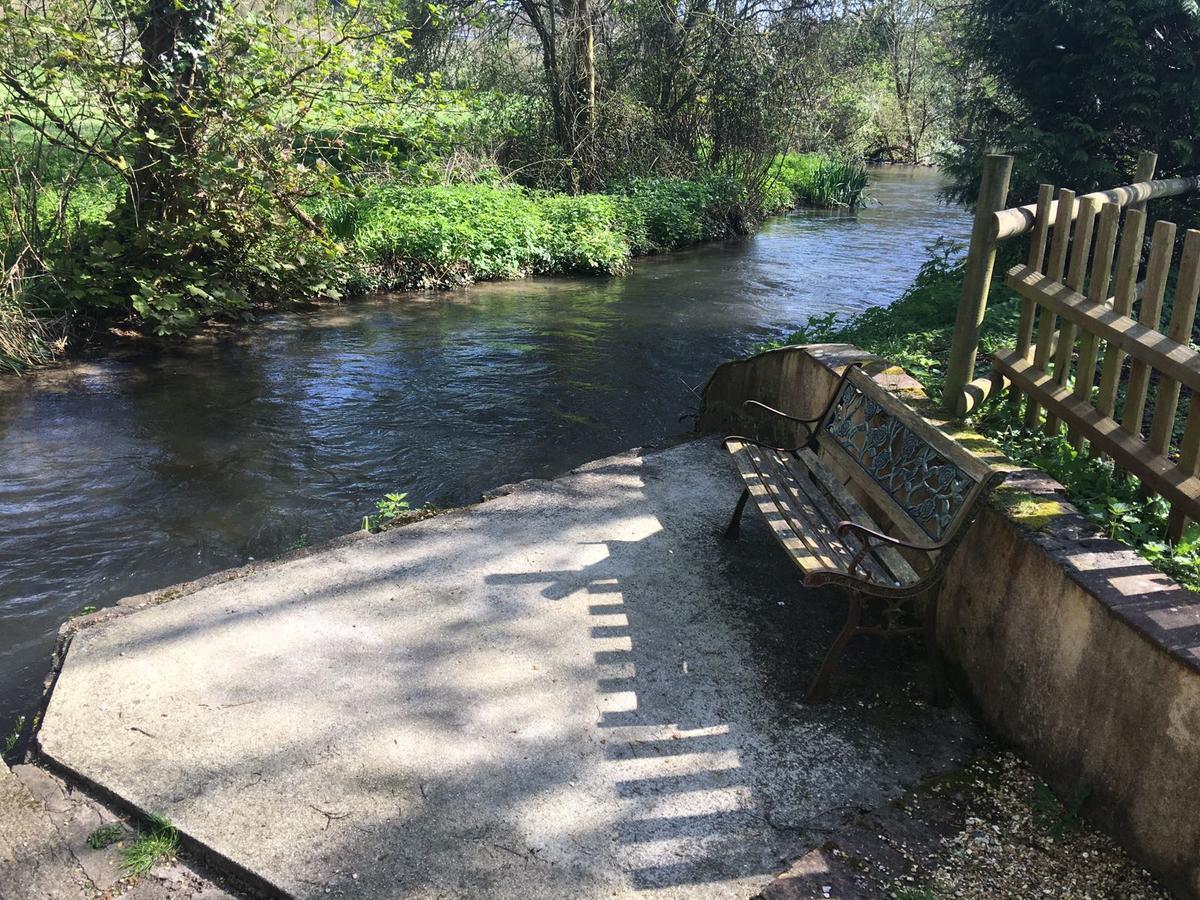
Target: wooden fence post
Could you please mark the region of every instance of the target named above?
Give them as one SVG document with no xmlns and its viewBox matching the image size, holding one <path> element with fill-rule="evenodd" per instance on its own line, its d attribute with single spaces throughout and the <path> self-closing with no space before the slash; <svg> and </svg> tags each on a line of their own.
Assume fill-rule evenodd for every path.
<svg viewBox="0 0 1200 900">
<path fill-rule="evenodd" d="M 1011 155 L 990 154 L 985 157 L 980 190 L 976 203 L 974 221 L 945 381 L 943 405 L 951 415 L 962 416 L 966 410 L 964 387 L 973 378 L 980 332 L 985 313 L 996 252 L 996 242 L 993 230 L 993 214 L 1004 208 L 1014 159 Z"/>
<path fill-rule="evenodd" d="M 1139 156 L 1135 170 L 1134 183 L 1147 182 L 1152 180 L 1156 169 L 1157 153 L 1152 151 L 1142 151 Z M 1146 201 L 1131 203 L 1129 208 L 1145 211 L 1146 207 Z"/>
</svg>

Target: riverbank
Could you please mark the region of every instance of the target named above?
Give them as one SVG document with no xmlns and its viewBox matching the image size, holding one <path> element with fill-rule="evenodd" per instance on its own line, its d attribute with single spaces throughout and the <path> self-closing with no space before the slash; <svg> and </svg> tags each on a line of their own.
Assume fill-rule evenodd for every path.
<svg viewBox="0 0 1200 900">
<path fill-rule="evenodd" d="M 315 299 L 339 300 L 378 291 L 434 289 L 532 276 L 620 275 L 629 271 L 633 259 L 752 233 L 769 217 L 799 207 L 856 209 L 864 200 L 868 177 L 863 164 L 814 154 L 782 154 L 765 176 L 750 184 L 726 177 L 641 177 L 611 185 L 605 192 L 573 195 L 529 188 L 496 176 L 465 183 L 369 181 L 310 197 L 295 213 L 310 226 L 307 236 L 280 225 L 277 238 L 261 242 L 236 265 L 209 272 L 201 252 L 178 250 L 189 271 L 184 283 L 175 283 L 161 272 L 125 272 L 121 242 L 112 237 L 121 192 L 115 184 L 97 185 L 76 200 L 71 217 L 78 235 L 46 255 L 48 279 L 29 278 L 0 293 L 0 370 L 18 372 L 136 336 L 187 337 L 213 322 L 246 320 L 254 312 Z M 229 237 L 216 233 L 209 239 L 227 243 Z"/>
</svg>

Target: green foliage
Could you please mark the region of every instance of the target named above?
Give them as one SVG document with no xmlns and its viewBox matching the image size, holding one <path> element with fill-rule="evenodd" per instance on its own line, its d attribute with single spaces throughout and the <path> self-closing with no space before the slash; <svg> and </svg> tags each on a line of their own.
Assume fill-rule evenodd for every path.
<svg viewBox="0 0 1200 900">
<path fill-rule="evenodd" d="M 531 275 L 568 274 L 617 274 L 627 269 L 633 256 L 658 252 L 733 234 L 731 208 L 742 202 L 738 192 L 715 178 L 700 182 L 674 178 L 638 178 L 614 187 L 610 194 L 565 195 L 535 191 L 511 184 L 481 183 L 416 187 L 390 183 L 367 188 L 356 201 L 333 195 L 313 205 L 314 213 L 324 219 L 334 236 L 353 247 L 358 274 L 350 277 L 352 289 L 433 287 Z"/>
<path fill-rule="evenodd" d="M 140 832 L 136 840 L 121 851 L 123 869 L 130 875 L 138 875 L 147 873 L 160 862 L 176 858 L 179 848 L 179 835 L 177 830 L 166 817 L 156 814 L 151 814 L 148 828 Z"/>
<path fill-rule="evenodd" d="M 9 734 L 5 736 L 3 753 L 1 755 L 5 756 L 11 753 L 17 745 L 26 722 L 26 717 L 23 715 L 17 717 Z"/>
<path fill-rule="evenodd" d="M 211 0 L 185 5 L 122 0 L 101 8 L 87 0 L 50 0 L 40 7 L 6 6 L 0 45 L 0 181 L 10 213 L 0 216 L 0 246 L 14 315 L 0 317 L 0 327 L 30 345 L 38 336 L 19 332 L 28 316 L 83 325 L 126 319 L 160 335 L 183 334 L 208 317 L 243 315 L 251 306 L 297 296 L 335 296 L 342 250 L 301 210 L 301 201 L 316 192 L 343 190 L 346 170 L 366 168 L 365 153 L 325 161 L 322 150 L 339 134 L 364 135 L 388 126 L 409 91 L 397 68 L 405 34 L 392 4 L 332 3 L 320 0 L 301 9 L 271 2 L 246 11 Z M 129 50 L 140 45 L 158 47 L 153 53 Z"/>
<path fill-rule="evenodd" d="M 1071 501 L 1083 513 L 1103 528 L 1110 538 L 1122 541 L 1137 550 L 1142 556 L 1187 587 L 1200 591 L 1200 525 L 1192 525 L 1173 547 L 1164 541 L 1170 504 L 1158 495 L 1144 496 L 1139 479 L 1119 469 L 1109 460 L 1075 450 L 1066 437 L 1028 429 L 1016 418 L 1007 403 L 995 402 L 990 405 L 977 424 L 981 431 L 993 438 L 1010 458 L 1019 463 L 1045 471 L 1065 486 Z"/>
<path fill-rule="evenodd" d="M 91 848 L 96 850 L 103 849 L 117 842 L 123 838 L 125 833 L 124 827 L 119 823 L 113 822 L 98 827 L 90 833 L 86 840 L 87 845 Z"/>
<path fill-rule="evenodd" d="M 805 154 L 790 153 L 779 156 L 774 175 L 791 192 L 792 204 L 820 208 L 856 208 L 866 200 L 865 192 L 870 178 L 862 161 L 846 158 L 830 158 L 820 154 Z"/>
<path fill-rule="evenodd" d="M 1039 781 L 1034 784 L 1029 803 L 1030 809 L 1041 828 L 1047 831 L 1054 839 L 1081 832 L 1085 826 L 1082 817 L 1082 808 L 1087 796 L 1086 791 L 1080 793 L 1069 805 L 1062 803 L 1047 784 Z"/>
<path fill-rule="evenodd" d="M 966 57 L 973 61 L 966 106 L 971 127 L 958 140 L 948 160 L 959 198 L 973 200 L 977 190 L 981 155 L 988 146 L 1002 147 L 1016 156 L 1012 199 L 1033 200 L 1038 182 L 1070 187 L 1080 193 L 1125 183 L 1133 171 L 1139 150 L 1159 152 L 1158 172 L 1169 175 L 1192 174 L 1200 167 L 1200 148 L 1195 139 L 1200 116 L 1200 18 L 1195 3 L 1172 0 L 1132 0 L 1120 3 L 1089 0 L 972 0 L 967 5 L 962 41 Z"/>
<path fill-rule="evenodd" d="M 942 900 L 942 896 L 931 889 L 925 888 L 899 888 L 893 894 L 894 900 Z"/>
<path fill-rule="evenodd" d="M 362 526 L 365 531 L 376 533 L 387 528 L 404 515 L 411 508 L 406 498 L 408 493 L 389 493 L 375 503 L 376 514 L 364 517 Z"/>
<path fill-rule="evenodd" d="M 699 181 L 679 178 L 635 178 L 613 189 L 624 198 L 621 204 L 621 222 L 634 253 L 638 255 L 655 253 L 728 236 L 731 230 L 727 222 L 727 206 L 730 191 L 715 179 Z M 766 212 L 776 211 L 779 207 L 766 206 Z"/>
</svg>

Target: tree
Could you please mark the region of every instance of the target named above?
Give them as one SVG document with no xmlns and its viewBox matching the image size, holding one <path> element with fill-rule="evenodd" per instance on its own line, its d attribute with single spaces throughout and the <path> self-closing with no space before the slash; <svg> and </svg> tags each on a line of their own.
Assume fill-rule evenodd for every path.
<svg viewBox="0 0 1200 900">
<path fill-rule="evenodd" d="M 399 13 L 383 1 L 367 10 L 354 0 L 314 3 L 302 15 L 269 5 L 246 13 L 218 0 L 118 0 L 106 6 L 88 0 L 0 0 L 0 101 L 9 152 L 1 161 L 14 211 L 3 251 L 7 270 L 15 258 L 43 304 L 72 316 L 77 306 L 131 309 L 161 334 L 185 330 L 207 314 L 235 311 L 279 291 L 325 292 L 340 254 L 304 206 L 305 199 L 337 185 L 340 171 L 355 161 L 344 152 L 330 159 L 327 148 L 345 144 L 379 112 L 400 109 L 406 86 L 395 51 L 408 36 Z M 87 179 L 99 193 L 84 222 L 65 197 Z M 44 210 L 48 196 L 57 202 L 50 230 Z"/>
<path fill-rule="evenodd" d="M 597 183 L 595 144 L 598 114 L 597 109 L 595 11 L 592 0 L 518 0 L 521 9 L 540 42 L 542 62 L 553 118 L 555 137 L 570 163 L 569 184 L 573 193 L 593 189 Z"/>
<path fill-rule="evenodd" d="M 1139 150 L 1158 151 L 1158 171 L 1165 174 L 1194 173 L 1200 166 L 1200 13 L 1190 0 L 970 0 L 964 17 L 963 56 L 969 63 L 965 109 L 968 124 L 948 160 L 960 199 L 974 199 L 982 154 L 995 147 L 1017 155 L 1012 195 L 1031 200 L 1040 182 L 1069 186 L 1080 192 L 1123 183 L 1133 170 Z"/>
<path fill-rule="evenodd" d="M 929 158 L 932 139 L 940 139 L 953 110 L 954 85 L 950 73 L 950 5 L 942 0 L 872 0 L 861 9 L 871 41 L 878 49 L 885 87 L 881 94 L 884 99 L 872 119 L 880 142 L 873 154 L 915 164 Z"/>
</svg>

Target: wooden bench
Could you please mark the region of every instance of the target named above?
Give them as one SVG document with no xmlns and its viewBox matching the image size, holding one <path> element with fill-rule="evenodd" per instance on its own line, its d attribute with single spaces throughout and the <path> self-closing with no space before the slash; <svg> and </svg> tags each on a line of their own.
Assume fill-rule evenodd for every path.
<svg viewBox="0 0 1200 900">
<path fill-rule="evenodd" d="M 855 365 L 846 370 L 824 414 L 811 420 L 794 417 L 752 400 L 744 407 L 802 426 L 806 440 L 797 448 L 776 448 L 743 436 L 730 436 L 724 440 L 746 484 L 724 536 L 735 539 L 746 502 L 752 498 L 803 575 L 804 586 L 840 585 L 850 592 L 847 622 L 832 644 L 805 700 L 810 703 L 828 700 L 830 674 L 849 640 L 857 634 L 902 635 L 924 631 L 932 667 L 935 702 L 946 703 L 947 695 L 935 638 L 937 590 L 951 555 L 987 496 L 1004 477 L 903 404 Z"/>
</svg>

